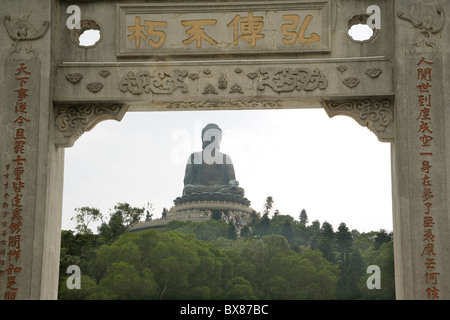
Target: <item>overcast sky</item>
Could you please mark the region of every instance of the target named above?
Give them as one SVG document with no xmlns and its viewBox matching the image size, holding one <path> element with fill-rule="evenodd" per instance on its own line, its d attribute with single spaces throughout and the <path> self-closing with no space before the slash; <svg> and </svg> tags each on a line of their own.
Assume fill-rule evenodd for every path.
<svg viewBox="0 0 450 320">
<path fill-rule="evenodd" d="M 323 109 L 295 110 L 158 112 L 127 113 L 121 122 L 111 120 L 102 122 L 79 139 L 72 148 L 66 149 L 63 224 L 63 229 L 73 228 L 75 224 L 69 219 L 75 215 L 74 209 L 83 206 L 98 207 L 106 216 L 117 202 L 126 202 L 139 208 L 150 202 L 154 209 L 154 217 L 160 217 L 164 207 L 168 209 L 173 205 L 173 200 L 182 194 L 185 165 L 190 153 L 201 150 L 201 129 L 210 122 L 220 125 L 223 132 L 221 151 L 230 156 L 234 164 L 237 180 L 244 189 L 253 209 L 261 213 L 267 195 L 274 198 L 274 209 L 298 219 L 301 210 L 305 209 L 310 220 L 328 221 L 336 229 L 342 221 L 350 228 L 363 232 L 382 229 L 392 230 L 391 170 L 390 165 L 390 144 L 379 142 L 377 138 L 369 129 L 362 127 L 349 117 L 341 116 L 329 118 Z"/>
<path fill-rule="evenodd" d="M 172 207 L 174 199 L 182 194 L 185 165 L 190 154 L 201 149 L 201 130 L 207 123 L 216 123 L 223 129 L 221 151 L 230 156 L 234 164 L 237 180 L 244 189 L 253 209 L 261 213 L 266 198 L 271 195 L 274 200 L 273 211 L 277 209 L 283 214 L 290 214 L 297 220 L 302 209 L 306 210 L 310 223 L 315 220 L 331 222 L 335 230 L 344 221 L 350 229 L 356 229 L 361 232 L 376 231 L 383 229 L 392 230 L 392 210 L 390 144 L 380 142 L 369 129 L 362 127 L 349 117 L 339 116 L 330 119 L 322 108 L 297 110 L 157 112 L 127 113 L 121 122 L 111 121 L 101 122 L 90 132 L 84 134 L 73 147 L 66 150 L 63 219 L 62 229 L 73 229 L 76 223 L 70 219 L 75 216 L 75 208 L 86 206 L 99 208 L 105 216 L 119 202 L 126 202 L 133 206 L 142 207 L 148 203 L 152 205 L 155 219 L 160 217 L 163 209 Z M 365 38 L 364 30 L 356 30 L 356 35 Z"/>
</svg>

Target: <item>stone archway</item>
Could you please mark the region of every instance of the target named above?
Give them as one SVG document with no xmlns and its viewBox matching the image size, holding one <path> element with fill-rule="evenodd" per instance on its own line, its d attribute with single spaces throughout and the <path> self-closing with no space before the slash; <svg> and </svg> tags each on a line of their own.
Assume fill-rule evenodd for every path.
<svg viewBox="0 0 450 320">
<path fill-rule="evenodd" d="M 3 198 L 0 258 L 2 262 L 0 292 L 4 299 L 56 299 L 60 234 L 64 148 L 72 145 L 79 136 L 106 118 L 120 120 L 128 110 L 154 111 L 301 108 L 313 103 L 320 103 L 330 116 L 347 115 L 374 132 L 381 141 L 392 143 L 392 166 L 396 283 L 398 299 L 448 299 L 450 295 L 450 252 L 447 186 L 448 158 L 448 115 L 443 102 L 449 100 L 447 67 L 449 35 L 443 28 L 450 5 L 446 0 L 438 1 L 440 8 L 431 3 L 417 4 L 409 0 L 379 1 L 382 25 L 368 42 L 357 43 L 347 36 L 349 25 L 364 18 L 370 1 L 325 0 L 321 1 L 238 2 L 218 1 L 204 5 L 183 0 L 168 4 L 143 3 L 131 4 L 127 1 L 79 1 L 84 27 L 94 26 L 101 34 L 100 42 L 87 49 L 77 44 L 77 31 L 69 30 L 65 24 L 67 17 L 65 1 L 53 0 L 43 4 L 28 0 L 10 2 L 2 0 L 4 28 L 0 28 L 0 36 L 6 44 L 0 49 L 1 72 L 4 76 L 0 149 L 0 194 Z M 27 8 L 32 14 L 23 17 L 21 8 Z M 229 40 L 220 37 L 229 34 Z"/>
</svg>

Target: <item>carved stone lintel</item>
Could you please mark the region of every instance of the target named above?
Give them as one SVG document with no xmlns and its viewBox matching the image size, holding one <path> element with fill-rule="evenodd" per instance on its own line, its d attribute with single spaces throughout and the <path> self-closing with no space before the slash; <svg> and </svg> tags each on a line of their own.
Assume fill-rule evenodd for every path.
<svg viewBox="0 0 450 320">
<path fill-rule="evenodd" d="M 352 117 L 355 120 L 362 126 L 367 126 L 378 138 L 381 142 L 392 142 L 394 139 L 394 123 L 393 100 L 389 98 L 372 99 L 366 98 L 368 99 L 352 100 L 346 100 L 340 101 L 330 100 L 324 101 L 324 107 L 327 113 L 330 118 L 339 115 L 344 115 Z"/>
<path fill-rule="evenodd" d="M 224 110 L 235 109 L 239 110 L 264 109 L 276 109 L 282 107 L 280 101 L 276 100 L 247 100 L 219 101 L 209 101 L 201 100 L 199 101 L 184 101 L 172 102 L 167 105 L 167 110 L 198 110 L 196 109 L 205 110 Z"/>
<path fill-rule="evenodd" d="M 69 147 L 73 146 L 76 140 L 85 132 L 89 131 L 93 128 L 100 122 L 106 120 L 115 120 L 120 121 L 123 117 L 127 110 L 126 106 L 119 104 L 104 104 L 100 105 L 88 104 L 82 105 L 61 105 L 55 106 L 55 144 L 59 147 Z"/>
</svg>

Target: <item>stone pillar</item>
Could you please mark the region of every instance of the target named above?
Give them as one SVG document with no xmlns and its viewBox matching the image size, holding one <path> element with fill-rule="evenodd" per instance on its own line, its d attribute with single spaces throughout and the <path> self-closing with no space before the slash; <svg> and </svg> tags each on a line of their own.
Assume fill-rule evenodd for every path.
<svg viewBox="0 0 450 320">
<path fill-rule="evenodd" d="M 63 149 L 56 148 L 54 142 L 54 119 L 51 94 L 53 79 L 52 42 L 56 35 L 50 25 L 56 1 L 15 0 L 0 0 L 1 15 L 0 34 L 0 72 L 2 76 L 0 110 L 0 249 L 0 299 L 56 299 L 58 283 L 63 179 Z"/>
<path fill-rule="evenodd" d="M 395 69 L 396 89 L 396 104 L 395 111 L 396 127 L 395 142 L 392 149 L 395 265 L 397 299 L 450 299 L 450 230 L 448 186 L 450 175 L 449 165 L 450 139 L 446 139 L 450 129 L 450 115 L 445 102 L 449 102 L 450 73 L 448 68 L 444 68 L 450 62 L 449 47 L 449 22 L 444 15 L 450 13 L 450 3 L 444 0 L 431 2 L 427 1 L 396 0 L 395 5 L 396 65 Z"/>
</svg>

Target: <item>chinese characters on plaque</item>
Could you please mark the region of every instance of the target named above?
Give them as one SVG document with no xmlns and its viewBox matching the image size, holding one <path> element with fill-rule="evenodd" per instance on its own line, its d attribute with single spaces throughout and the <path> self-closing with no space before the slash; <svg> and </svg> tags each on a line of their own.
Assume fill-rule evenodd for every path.
<svg viewBox="0 0 450 320">
<path fill-rule="evenodd" d="M 140 55 L 185 54 L 187 49 L 190 54 L 213 54 L 277 52 L 325 52 L 330 50 L 329 41 L 329 26 L 328 3 L 324 2 L 321 6 L 311 8 L 275 10 L 256 8 L 246 11 L 237 11 L 232 9 L 221 12 L 207 12 L 207 9 L 190 12 L 166 13 L 144 8 L 140 11 L 128 9 L 126 6 L 120 7 L 119 40 L 119 55 Z"/>
</svg>

